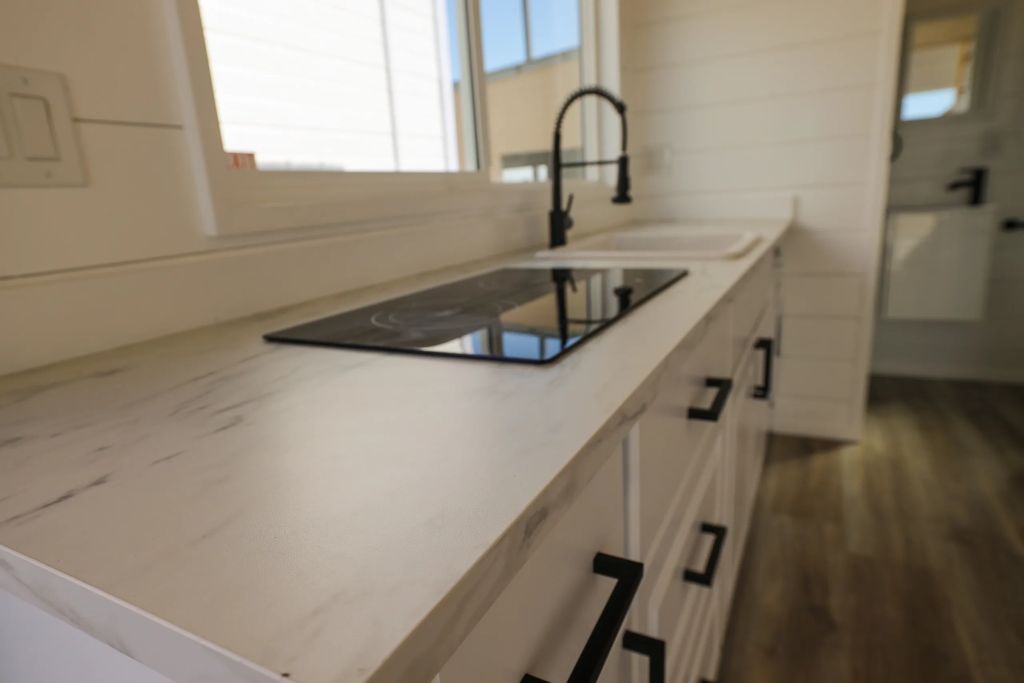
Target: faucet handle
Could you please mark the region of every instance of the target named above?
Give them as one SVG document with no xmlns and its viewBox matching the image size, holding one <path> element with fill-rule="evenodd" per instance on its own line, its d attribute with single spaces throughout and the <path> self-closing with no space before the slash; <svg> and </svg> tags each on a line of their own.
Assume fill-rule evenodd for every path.
<svg viewBox="0 0 1024 683">
<path fill-rule="evenodd" d="M 574 200 L 574 193 L 569 193 L 566 206 L 563 212 L 564 218 L 564 228 L 567 230 L 573 227 L 574 221 L 570 215 Z"/>
</svg>

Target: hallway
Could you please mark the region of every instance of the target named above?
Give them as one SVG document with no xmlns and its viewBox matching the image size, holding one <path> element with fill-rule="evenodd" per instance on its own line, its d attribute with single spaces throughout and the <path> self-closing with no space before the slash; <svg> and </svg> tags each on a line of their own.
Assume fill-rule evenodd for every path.
<svg viewBox="0 0 1024 683">
<path fill-rule="evenodd" d="M 890 683 L 938 682 L 1015 683 L 1024 680 L 1024 387 L 875 377 L 872 381 L 868 422 L 864 442 L 854 445 L 776 436 L 770 449 L 722 658 L 721 683 Z"/>
</svg>

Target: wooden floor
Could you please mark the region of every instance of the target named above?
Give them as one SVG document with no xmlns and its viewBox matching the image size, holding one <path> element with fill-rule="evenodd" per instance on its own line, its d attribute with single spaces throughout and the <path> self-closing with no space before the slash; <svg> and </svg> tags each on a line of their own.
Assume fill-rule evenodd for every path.
<svg viewBox="0 0 1024 683">
<path fill-rule="evenodd" d="M 847 683 L 1024 682 L 1024 387 L 879 378 L 873 380 L 865 440 L 858 446 L 776 436 L 770 450 L 725 643 L 719 683 Z"/>
</svg>

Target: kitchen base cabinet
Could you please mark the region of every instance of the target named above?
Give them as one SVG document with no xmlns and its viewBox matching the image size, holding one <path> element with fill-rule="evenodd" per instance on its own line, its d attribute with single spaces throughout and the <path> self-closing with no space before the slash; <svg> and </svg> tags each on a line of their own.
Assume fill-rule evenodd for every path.
<svg viewBox="0 0 1024 683">
<path fill-rule="evenodd" d="M 722 458 L 725 446 L 725 434 L 721 429 L 712 433 L 700 452 L 691 455 L 702 467 L 681 485 L 667 512 L 668 526 L 674 533 L 663 538 L 644 558 L 647 573 L 641 589 L 632 625 L 637 629 L 666 641 L 668 677 L 671 681 L 680 670 L 689 670 L 706 623 L 716 611 L 714 589 L 722 564 L 722 523 L 726 509 L 721 496 Z M 648 683 L 641 669 L 634 667 L 634 681 Z M 641 425 L 640 444 L 644 440 Z"/>
<path fill-rule="evenodd" d="M 722 389 L 708 386 L 708 378 L 729 378 L 731 371 L 728 316 L 720 309 L 710 314 L 669 358 L 664 367 L 657 394 L 651 404 L 638 420 L 637 455 L 630 460 L 637 474 L 637 507 L 639 518 L 630 530 L 636 535 L 636 552 L 640 558 L 651 559 L 667 535 L 674 535 L 673 524 L 679 524 L 668 512 L 672 500 L 682 495 L 693 495 L 696 491 L 684 492 L 687 486 L 694 487 L 702 470 L 701 447 L 717 432 L 720 425 L 713 419 L 688 417 L 691 409 L 703 410 L 713 406 L 715 399 L 722 394 Z"/>
<path fill-rule="evenodd" d="M 735 423 L 733 427 L 734 441 L 732 445 L 735 493 L 736 541 L 738 547 L 742 548 L 749 528 L 753 505 L 765 458 L 771 414 L 772 371 L 774 367 L 775 344 L 773 338 L 775 316 L 774 309 L 770 309 L 762 316 L 757 332 L 738 373 L 741 381 L 740 400 L 736 407 Z"/>
<path fill-rule="evenodd" d="M 715 638 L 715 634 L 721 630 L 720 622 L 724 621 L 720 614 L 715 614 L 705 625 L 705 629 L 693 659 L 693 669 L 683 673 L 674 683 L 701 683 L 715 680 L 719 666 L 719 657 L 722 643 Z"/>
<path fill-rule="evenodd" d="M 564 683 L 578 660 L 616 584 L 614 579 L 596 574 L 593 569 L 595 554 L 599 552 L 620 558 L 624 552 L 623 467 L 620 447 L 609 452 L 605 463 L 478 624 L 439 673 L 439 683 L 480 683 L 484 681 L 518 683 L 528 674 L 552 683 Z M 619 632 L 598 680 L 604 683 L 619 683 L 624 680 L 625 657 L 640 657 L 623 652 Z"/>
<path fill-rule="evenodd" d="M 765 372 L 771 368 L 769 355 L 773 345 L 758 344 L 767 320 L 774 318 L 770 308 L 763 311 L 758 326 L 748 339 L 747 350 L 740 360 L 734 378 L 734 396 L 729 411 L 725 428 L 727 442 L 722 459 L 724 474 L 720 479 L 720 496 L 727 509 L 723 515 L 729 524 L 729 535 L 723 552 L 721 578 L 715 592 L 720 618 L 717 622 L 717 642 L 723 640 L 750 522 L 765 455 L 770 417 L 770 401 L 765 391 Z"/>
<path fill-rule="evenodd" d="M 623 443 L 607 449 L 604 464 L 440 672 L 436 683 L 563 683 L 568 680 L 618 582 L 595 571 L 595 554 L 602 553 L 643 569 L 643 577 L 621 614 L 624 626 L 615 633 L 597 681 L 604 683 L 694 683 L 715 679 L 735 583 L 763 462 L 770 419 L 771 370 L 775 344 L 774 270 L 767 255 L 670 355 L 661 368 L 653 398 Z M 624 631 L 640 634 L 629 643 L 649 650 L 645 655 L 623 648 Z M 664 665 L 652 673 L 651 659 Z"/>
<path fill-rule="evenodd" d="M 691 683 L 715 679 L 733 594 L 765 454 L 770 416 L 771 369 L 775 345 L 774 268 L 770 257 L 765 256 L 737 286 L 736 291 L 709 315 L 699 337 L 683 343 L 679 358 L 668 360 L 657 397 L 638 421 L 638 433 L 627 461 L 636 471 L 637 485 L 627 489 L 627 515 L 632 510 L 635 519 L 627 519 L 627 546 L 649 568 L 632 622 L 635 627 L 666 641 L 668 682 Z M 632 667 L 630 683 L 649 683 L 643 668 Z"/>
</svg>

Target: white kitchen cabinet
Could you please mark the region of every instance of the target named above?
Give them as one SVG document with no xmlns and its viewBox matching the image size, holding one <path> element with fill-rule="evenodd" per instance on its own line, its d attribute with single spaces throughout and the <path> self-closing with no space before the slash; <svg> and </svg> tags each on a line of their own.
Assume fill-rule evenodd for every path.
<svg viewBox="0 0 1024 683">
<path fill-rule="evenodd" d="M 594 555 L 599 552 L 621 558 L 624 553 L 623 469 L 621 446 L 605 454 L 606 462 L 489 610 L 439 673 L 439 683 L 479 683 L 483 681 L 518 683 L 528 674 L 553 683 L 562 683 L 568 678 L 616 584 L 614 579 L 594 573 Z M 625 658 L 617 635 L 599 680 L 603 683 L 621 683 Z"/>
<path fill-rule="evenodd" d="M 732 319 L 732 366 L 735 370 L 749 353 L 750 342 L 765 311 L 774 300 L 777 277 L 775 259 L 770 255 L 765 255 L 751 269 L 736 287 L 729 299 Z"/>
<path fill-rule="evenodd" d="M 717 429 L 698 454 L 701 469 L 675 499 L 669 514 L 670 525 L 674 533 L 665 539 L 645 563 L 646 573 L 633 623 L 635 629 L 665 640 L 668 681 L 696 672 L 697 653 L 707 625 L 713 621 L 717 612 L 715 587 L 721 577 L 729 511 L 721 496 L 726 433 L 724 429 Z M 649 683 L 642 669 L 634 667 L 634 680 L 640 683 Z"/>
<path fill-rule="evenodd" d="M 700 638 L 693 660 L 692 669 L 679 672 L 679 676 L 673 680 L 673 683 L 701 683 L 716 680 L 721 644 L 714 635 L 720 631 L 720 624 L 723 620 L 722 615 L 716 613 L 704 624 L 705 628 Z"/>
<path fill-rule="evenodd" d="M 638 435 L 628 462 L 636 471 L 636 484 L 627 491 L 638 500 L 626 504 L 636 518 L 627 522 L 628 545 L 648 569 L 632 622 L 635 628 L 664 639 L 667 653 L 667 680 L 692 682 L 715 676 L 765 450 L 770 411 L 765 378 L 773 352 L 775 274 L 771 258 L 764 257 L 666 363 L 656 399 L 638 421 Z M 708 379 L 731 381 L 731 387 L 718 412 L 701 410 L 703 419 L 694 420 L 690 407 L 709 407 L 722 388 L 703 388 Z M 648 683 L 644 669 L 636 665 L 631 672 L 633 683 Z M 705 572 L 706 585 L 686 580 L 687 571 Z M 716 542 L 720 544 L 716 565 L 709 563 Z"/>
<path fill-rule="evenodd" d="M 713 420 L 689 418 L 689 409 L 710 407 L 721 390 L 707 386 L 707 378 L 729 378 L 731 374 L 729 317 L 726 309 L 720 308 L 710 314 L 668 359 L 662 372 L 656 397 L 638 420 L 637 453 L 632 466 L 638 474 L 637 501 L 639 518 L 630 530 L 635 536 L 635 551 L 640 559 L 649 563 L 663 546 L 666 535 L 674 535 L 670 525 L 677 522 L 668 513 L 673 500 L 687 494 L 686 487 L 695 485 L 700 471 L 702 446 L 721 426 Z"/>
<path fill-rule="evenodd" d="M 727 386 L 708 386 L 708 380 L 731 380 L 731 323 L 728 306 L 719 306 L 666 362 L 656 398 L 638 421 L 636 439 L 628 462 L 637 484 L 629 489 L 627 509 L 637 511 L 627 524 L 629 546 L 647 569 L 632 622 L 633 628 L 665 641 L 667 680 L 695 671 L 697 649 L 707 624 L 716 613 L 714 588 L 683 577 L 707 571 L 710 584 L 721 569 L 721 540 L 704 530 L 705 524 L 720 529 L 728 511 L 722 497 L 722 475 L 728 437 L 726 429 L 732 390 Z M 636 662 L 631 673 L 636 683 L 648 683 L 647 671 Z"/>
<path fill-rule="evenodd" d="M 739 574 L 752 511 L 763 466 L 771 417 L 772 374 L 775 366 L 777 324 L 776 315 L 774 260 L 766 255 L 740 284 L 733 299 L 734 395 L 730 403 L 727 424 L 727 443 L 723 465 L 726 474 L 719 480 L 722 487 L 721 497 L 728 510 L 724 516 L 728 521 L 729 535 L 723 552 L 721 578 L 715 588 L 717 611 L 714 629 L 711 672 L 717 671 L 737 579 Z"/>
<path fill-rule="evenodd" d="M 773 336 L 775 329 L 775 313 L 772 307 L 762 316 L 746 357 L 738 371 L 741 387 L 735 415 L 733 452 L 735 474 L 733 478 L 735 489 L 736 544 L 740 547 L 744 544 L 749 527 L 756 492 L 764 462 L 770 421 L 775 357 L 777 347 Z"/>
<path fill-rule="evenodd" d="M 775 271 L 770 256 L 765 256 L 669 356 L 659 371 L 655 395 L 636 422 L 624 449 L 617 446 L 603 455 L 607 462 L 439 673 L 439 683 L 478 683 L 484 681 L 520 683 L 526 673 L 552 683 L 567 681 L 616 581 L 593 573 L 594 553 L 628 557 L 644 565 L 644 574 L 626 621 L 626 629 L 659 640 L 664 651 L 664 682 L 695 683 L 716 677 L 732 597 L 764 458 L 770 415 L 770 374 L 775 351 Z M 619 634 L 599 679 L 604 683 L 651 683 L 648 658 L 623 651 Z"/>
<path fill-rule="evenodd" d="M 715 588 L 719 617 L 716 626 L 717 642 L 723 640 L 750 522 L 750 518 L 762 470 L 770 421 L 770 379 L 766 380 L 773 367 L 774 341 L 771 336 L 774 326 L 774 314 L 771 306 L 759 312 L 757 325 L 746 337 L 746 347 L 734 376 L 734 390 L 727 419 L 726 432 L 727 443 L 722 460 L 723 475 L 720 480 L 720 496 L 727 509 L 723 517 L 728 520 L 729 532 L 723 553 L 720 579 Z"/>
<path fill-rule="evenodd" d="M 640 499 L 626 508 L 639 511 L 627 529 L 634 537 L 630 546 L 647 567 L 632 625 L 665 641 L 667 654 L 666 680 L 691 683 L 715 677 L 764 456 L 770 417 L 770 374 L 775 351 L 775 274 L 772 259 L 766 255 L 707 319 L 700 338 L 686 342 L 679 350 L 680 360 L 667 362 L 658 397 L 639 420 L 635 454 L 628 461 L 638 470 L 637 485 L 628 491 Z M 712 389 L 702 395 L 691 388 L 709 378 L 730 380 L 732 387 L 715 420 L 695 421 L 677 407 L 682 400 L 707 407 Z M 632 683 L 647 683 L 646 671 L 635 665 L 630 673 Z M 686 581 L 687 571 L 703 573 L 708 585 Z M 717 564 L 710 563 L 715 543 L 721 543 Z"/>
</svg>

